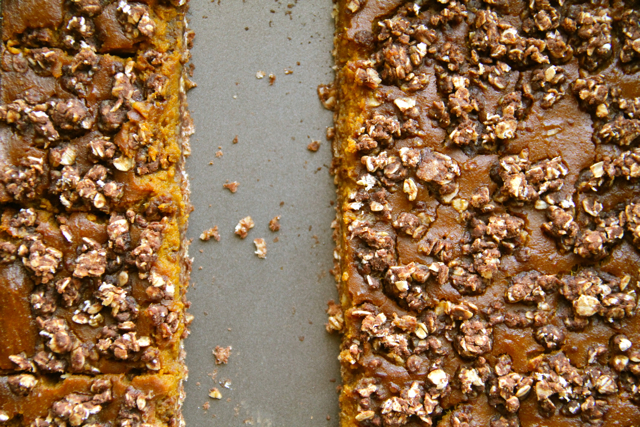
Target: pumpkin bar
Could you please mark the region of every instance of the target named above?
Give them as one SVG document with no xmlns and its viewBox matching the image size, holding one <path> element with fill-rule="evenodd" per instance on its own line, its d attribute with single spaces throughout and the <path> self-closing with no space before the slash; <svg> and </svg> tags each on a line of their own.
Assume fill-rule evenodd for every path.
<svg viewBox="0 0 640 427">
<path fill-rule="evenodd" d="M 0 425 L 19 426 L 88 425 L 181 426 L 182 382 L 187 376 L 182 342 L 192 318 L 185 310 L 189 305 L 185 296 L 191 267 L 186 242 L 187 217 L 191 209 L 185 163 L 193 127 L 186 105 L 186 91 L 192 87 L 189 59 L 193 35 L 186 23 L 187 2 L 183 0 L 113 1 L 87 0 L 11 0 L 2 2 L 2 44 L 0 57 L 0 344 Z"/>
<path fill-rule="evenodd" d="M 635 1 L 462 1 L 340 0 L 336 1 L 335 83 L 318 90 L 324 105 L 334 110 L 333 147 L 338 206 L 334 227 L 337 247 L 335 270 L 341 303 L 330 305 L 328 329 L 343 333 L 339 358 L 342 368 L 341 425 L 345 427 L 454 426 L 632 426 L 640 424 L 640 323 L 637 312 L 640 248 L 640 11 Z"/>
</svg>

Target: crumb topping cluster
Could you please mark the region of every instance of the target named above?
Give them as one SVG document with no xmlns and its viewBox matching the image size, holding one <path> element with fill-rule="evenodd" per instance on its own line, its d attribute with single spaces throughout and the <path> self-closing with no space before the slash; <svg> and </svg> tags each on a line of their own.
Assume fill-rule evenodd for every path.
<svg viewBox="0 0 640 427">
<path fill-rule="evenodd" d="M 330 306 L 327 329 L 344 333 L 340 357 L 345 382 L 342 394 L 343 419 L 349 426 L 472 425 L 472 421 L 494 426 L 534 425 L 549 417 L 598 425 L 615 425 L 620 407 L 640 422 L 640 378 L 631 356 L 640 342 L 636 330 L 640 216 L 638 90 L 637 22 L 635 6 L 624 2 L 591 4 L 559 1 L 506 2 L 445 0 L 437 2 L 398 2 L 377 9 L 368 2 L 338 2 L 337 82 L 318 91 L 325 106 L 335 111 L 334 165 L 340 206 L 336 223 L 336 274 L 343 304 Z"/>
</svg>

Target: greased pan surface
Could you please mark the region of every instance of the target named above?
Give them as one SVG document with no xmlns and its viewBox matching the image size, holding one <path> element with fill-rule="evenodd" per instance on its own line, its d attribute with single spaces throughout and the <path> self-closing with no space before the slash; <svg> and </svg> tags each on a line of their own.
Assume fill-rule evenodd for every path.
<svg viewBox="0 0 640 427">
<path fill-rule="evenodd" d="M 333 80 L 331 53 L 334 29 L 330 1 L 216 0 L 195 0 L 191 2 L 190 25 L 197 35 L 192 53 L 197 87 L 188 94 L 197 133 L 191 138 L 192 154 L 187 163 L 195 211 L 190 216 L 189 236 L 194 239 L 190 252 L 194 259 L 193 284 L 188 293 L 195 319 L 185 344 L 190 375 L 186 387 L 185 418 L 188 426 L 338 426 L 338 403 L 335 388 L 339 383 L 338 340 L 324 331 L 326 301 L 337 296 L 330 272 L 334 247 L 329 226 L 335 215 L 333 178 L 328 173 L 332 154 L 324 130 L 333 122 L 331 113 L 323 109 L 316 96 L 316 86 Z M 239 220 L 250 215 L 256 224 L 244 241 L 232 233 Z M 217 346 L 233 346 L 228 365 L 215 365 L 212 350 Z M 221 240 L 199 241 L 199 234 L 217 224 Z M 255 256 L 255 238 L 265 238 L 268 247 L 266 260 Z M 281 231 L 269 231 L 268 221 L 280 214 Z M 240 183 L 235 195 L 222 187 L 225 181 Z M 207 397 L 211 388 L 218 387 L 223 399 L 214 400 Z M 312 140 L 322 141 L 318 153 L 306 149 Z M 258 71 L 265 71 L 264 79 L 255 78 Z M 277 77 L 270 86 L 269 73 Z M 230 390 L 219 384 L 228 380 Z M 208 375 L 217 369 L 215 381 Z M 207 401 L 211 405 L 207 411 L 202 408 Z"/>
</svg>

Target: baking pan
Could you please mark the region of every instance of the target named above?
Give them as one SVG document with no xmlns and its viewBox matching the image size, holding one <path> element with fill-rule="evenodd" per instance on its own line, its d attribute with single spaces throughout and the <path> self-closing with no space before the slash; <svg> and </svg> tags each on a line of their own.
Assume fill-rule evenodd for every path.
<svg viewBox="0 0 640 427">
<path fill-rule="evenodd" d="M 191 0 L 190 25 L 197 32 L 193 55 L 197 88 L 189 93 L 189 102 L 197 131 L 192 138 L 192 154 L 188 163 L 194 209 L 190 220 L 191 254 L 194 258 L 192 284 L 188 295 L 195 318 L 186 346 L 189 374 L 184 412 L 188 426 L 338 426 L 338 407 L 336 387 L 339 383 L 338 339 L 324 330 L 326 300 L 338 297 L 331 273 L 333 250 L 330 225 L 335 216 L 333 180 L 329 173 L 331 154 L 324 130 L 331 124 L 331 113 L 323 109 L 316 95 L 316 85 L 333 80 L 331 51 L 333 34 L 332 1 L 214 0 Z M 234 234 L 234 227 L 244 216 L 251 216 L 256 224 L 244 241 Z M 212 350 L 217 346 L 232 346 L 232 354 L 227 365 L 215 365 Z M 221 240 L 199 241 L 200 232 L 218 225 Z M 264 238 L 267 243 L 267 258 L 259 259 L 255 254 L 254 238 Z M 269 231 L 268 221 L 279 214 L 282 228 L 277 232 Z M 240 183 L 236 194 L 222 187 L 226 181 Z M 209 398 L 209 391 L 216 386 L 223 397 L 218 400 Z M 314 140 L 321 141 L 318 152 L 309 151 L 306 146 Z M 266 75 L 260 80 L 255 75 L 261 71 Z"/>
</svg>

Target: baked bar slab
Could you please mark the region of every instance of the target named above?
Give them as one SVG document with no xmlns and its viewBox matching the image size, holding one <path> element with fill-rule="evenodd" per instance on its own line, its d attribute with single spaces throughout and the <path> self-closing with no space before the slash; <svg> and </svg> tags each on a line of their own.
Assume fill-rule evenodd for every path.
<svg viewBox="0 0 640 427">
<path fill-rule="evenodd" d="M 182 380 L 187 376 L 182 345 L 190 322 L 185 295 L 190 270 L 185 235 L 190 208 L 184 160 L 189 153 L 188 137 L 193 131 L 186 107 L 186 92 L 190 87 L 188 59 L 192 34 L 185 23 L 186 2 L 77 0 L 71 1 L 11 0 L 2 2 L 3 21 L 0 72 L 0 398 L 0 422 L 11 426 L 88 425 L 139 425 L 176 426 L 181 424 Z"/>
<path fill-rule="evenodd" d="M 336 83 L 319 91 L 324 103 L 335 111 L 334 170 L 338 186 L 337 273 L 341 307 L 331 307 L 329 328 L 344 332 L 340 357 L 342 365 L 341 422 L 343 426 L 628 426 L 640 424 L 640 323 L 636 314 L 640 239 L 640 143 L 639 12 L 637 2 L 513 1 L 406 1 L 340 0 L 336 2 Z"/>
</svg>

